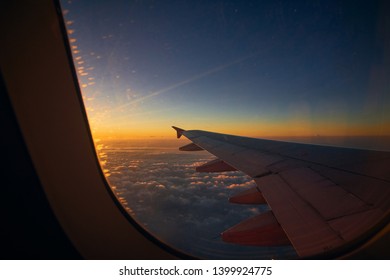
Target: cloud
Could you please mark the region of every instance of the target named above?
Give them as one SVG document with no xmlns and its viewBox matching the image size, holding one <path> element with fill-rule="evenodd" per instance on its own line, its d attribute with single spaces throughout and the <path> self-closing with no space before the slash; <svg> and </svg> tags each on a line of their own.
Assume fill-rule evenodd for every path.
<svg viewBox="0 0 390 280">
<path fill-rule="evenodd" d="M 208 173 L 197 173 L 194 168 L 201 163 L 209 161 L 213 156 L 205 154 L 183 153 L 178 154 L 176 150 L 165 150 L 164 154 L 156 150 L 122 150 L 118 148 L 105 149 L 102 145 L 99 151 L 106 154 L 104 169 L 110 174 L 108 180 L 125 209 L 141 224 L 160 239 L 177 248 L 200 257 L 209 258 L 236 258 L 235 252 L 239 252 L 240 258 L 267 258 L 270 250 L 259 247 L 238 246 L 221 242 L 219 236 L 226 229 L 250 217 L 268 210 L 266 206 L 254 206 L 230 204 L 227 199 L 236 192 L 236 188 L 249 188 L 255 184 L 252 179 L 240 172 Z M 294 250 L 288 247 L 283 249 L 277 248 L 271 249 L 273 256 L 279 255 L 283 258 L 295 257 Z"/>
</svg>

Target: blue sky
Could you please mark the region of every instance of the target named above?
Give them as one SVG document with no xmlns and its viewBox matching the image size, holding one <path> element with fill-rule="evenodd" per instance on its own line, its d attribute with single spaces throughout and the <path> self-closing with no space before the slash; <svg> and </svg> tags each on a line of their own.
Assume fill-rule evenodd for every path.
<svg viewBox="0 0 390 280">
<path fill-rule="evenodd" d="M 63 2 L 72 44 L 77 51 L 75 55 L 77 68 L 92 128 L 99 134 L 114 137 L 164 137 L 170 134 L 170 125 L 180 126 L 253 136 L 291 135 L 296 136 L 319 135 L 389 135 L 390 113 L 389 85 L 386 78 L 389 73 L 389 50 L 386 46 L 380 2 L 374 1 L 147 1 L 76 1 Z"/>
</svg>

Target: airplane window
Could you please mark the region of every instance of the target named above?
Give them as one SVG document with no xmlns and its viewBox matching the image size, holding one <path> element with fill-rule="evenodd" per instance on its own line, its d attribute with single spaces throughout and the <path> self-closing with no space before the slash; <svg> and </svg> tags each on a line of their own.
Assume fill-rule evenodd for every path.
<svg viewBox="0 0 390 280">
<path fill-rule="evenodd" d="M 165 1 L 63 1 L 62 5 L 71 49 L 92 133 L 103 171 L 114 193 L 131 217 L 160 240 L 184 252 L 199 258 L 232 259 L 270 258 L 287 259 L 298 258 L 293 246 L 244 246 L 221 241 L 220 233 L 248 218 L 269 210 L 267 205 L 243 205 L 229 203 L 228 198 L 238 192 L 257 185 L 251 178 L 238 171 L 215 173 L 196 173 L 195 167 L 212 160 L 213 156 L 204 151 L 182 152 L 177 148 L 190 142 L 178 138 L 170 126 L 175 125 L 188 129 L 199 129 L 253 137 L 286 139 L 295 141 L 372 149 L 390 150 L 390 98 L 388 92 L 389 49 L 384 47 L 385 33 L 380 27 L 385 19 L 378 1 L 341 2 L 337 1 Z"/>
</svg>

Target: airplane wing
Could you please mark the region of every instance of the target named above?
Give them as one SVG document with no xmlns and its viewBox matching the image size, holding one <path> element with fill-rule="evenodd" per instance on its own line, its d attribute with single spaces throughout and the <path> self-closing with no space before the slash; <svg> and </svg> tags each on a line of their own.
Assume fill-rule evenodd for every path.
<svg viewBox="0 0 390 280">
<path fill-rule="evenodd" d="M 295 143 L 242 137 L 197 130 L 186 130 L 175 127 L 178 139 L 183 135 L 193 142 L 179 149 L 185 151 L 206 150 L 218 158 L 197 168 L 198 172 L 215 172 L 239 170 L 253 178 L 257 186 L 236 195 L 229 200 L 234 203 L 267 203 L 271 210 L 242 222 L 221 234 L 224 241 L 240 244 L 266 246 L 292 244 L 299 256 L 304 257 L 331 254 L 364 242 L 389 223 L 390 213 L 390 152 L 386 152 Z"/>
</svg>

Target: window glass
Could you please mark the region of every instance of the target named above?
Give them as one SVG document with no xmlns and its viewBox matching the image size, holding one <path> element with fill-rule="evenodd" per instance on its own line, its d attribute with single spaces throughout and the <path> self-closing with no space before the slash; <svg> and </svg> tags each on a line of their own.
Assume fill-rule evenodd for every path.
<svg viewBox="0 0 390 280">
<path fill-rule="evenodd" d="M 388 93 L 389 49 L 385 47 L 384 15 L 376 1 L 149 1 L 63 1 L 62 4 L 75 66 L 94 139 L 104 173 L 119 200 L 133 218 L 159 239 L 186 253 L 203 258 L 297 258 L 292 246 L 274 247 L 254 247 L 223 243 L 220 239 L 220 233 L 245 219 L 268 210 L 266 205 L 235 205 L 228 202 L 229 196 L 255 185 L 253 180 L 240 172 L 200 174 L 195 172 L 195 167 L 212 159 L 207 152 L 180 152 L 177 148 L 189 142 L 178 138 L 170 126 L 174 125 L 188 129 L 199 129 L 246 136 L 378 149 L 388 149 L 390 129 L 390 98 Z"/>
</svg>

